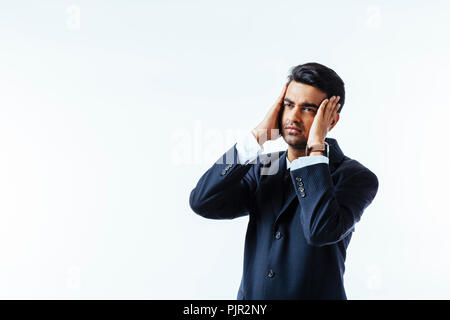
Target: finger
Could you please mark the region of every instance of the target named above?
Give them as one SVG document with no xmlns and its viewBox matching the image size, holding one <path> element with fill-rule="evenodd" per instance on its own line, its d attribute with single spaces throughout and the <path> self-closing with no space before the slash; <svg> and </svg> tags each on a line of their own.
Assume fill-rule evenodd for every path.
<svg viewBox="0 0 450 320">
<path fill-rule="evenodd" d="M 331 114 L 330 119 L 328 121 L 328 130 L 330 130 L 330 126 L 332 125 L 336 118 L 337 113 L 337 109 L 338 111 L 339 109 L 341 105 L 342 104 L 337 104 L 334 109 L 332 113 Z"/>
<path fill-rule="evenodd" d="M 332 118 L 336 107 L 338 103 L 339 99 L 339 97 L 333 96 L 332 98 L 331 96 L 330 102 L 327 107 L 325 118 L 328 120 L 326 121 L 331 121 Z"/>
<path fill-rule="evenodd" d="M 334 119 L 335 116 L 340 107 L 340 105 L 342 104 L 338 103 L 340 99 L 340 96 L 338 96 L 336 100 L 336 103 L 332 111 L 330 117 L 331 115 L 331 119 Z"/>
<path fill-rule="evenodd" d="M 325 108 L 324 109 L 324 116 L 327 117 L 328 117 L 329 114 L 331 109 L 332 109 L 335 104 L 336 98 L 335 96 L 331 96 Z"/>
<path fill-rule="evenodd" d="M 277 105 L 281 105 L 282 101 L 283 102 L 287 89 L 289 83 L 287 82 L 286 82 L 283 87 L 280 95 L 277 100 Z"/>
<path fill-rule="evenodd" d="M 339 109 L 341 105 L 340 103 L 337 103 L 336 106 L 335 110 L 334 110 L 337 114 L 337 112 Z M 337 102 L 339 102 L 339 98 L 338 101 Z"/>
<path fill-rule="evenodd" d="M 330 117 L 333 112 L 334 108 L 335 108 L 339 99 L 336 96 L 332 96 L 330 100 L 329 107 L 328 105 L 327 112 L 328 110 L 327 114 L 327 117 Z"/>
<path fill-rule="evenodd" d="M 328 99 L 324 99 L 321 103 L 316 114 L 315 118 L 323 119 L 325 113 L 326 107 L 329 103 L 330 100 Z"/>
<path fill-rule="evenodd" d="M 341 105 L 339 104 L 340 96 L 337 96 L 336 101 L 335 107 L 333 109 L 333 115 L 334 113 L 337 109 L 338 105 Z"/>
<path fill-rule="evenodd" d="M 330 99 L 324 99 L 320 105 L 317 113 L 319 114 L 319 113 L 323 115 L 326 109 L 328 104 L 330 103 Z"/>
<path fill-rule="evenodd" d="M 283 86 L 282 91 L 280 96 L 283 97 L 285 96 L 286 91 L 289 84 L 289 82 L 286 82 Z"/>
</svg>

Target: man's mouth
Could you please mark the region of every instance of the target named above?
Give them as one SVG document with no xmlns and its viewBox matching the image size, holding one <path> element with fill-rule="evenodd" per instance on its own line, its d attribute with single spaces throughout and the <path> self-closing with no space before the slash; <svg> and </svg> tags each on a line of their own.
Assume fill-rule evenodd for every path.
<svg viewBox="0 0 450 320">
<path fill-rule="evenodd" d="M 287 126 L 286 129 L 288 132 L 289 133 L 300 133 L 301 131 L 300 129 L 294 126 Z"/>
</svg>

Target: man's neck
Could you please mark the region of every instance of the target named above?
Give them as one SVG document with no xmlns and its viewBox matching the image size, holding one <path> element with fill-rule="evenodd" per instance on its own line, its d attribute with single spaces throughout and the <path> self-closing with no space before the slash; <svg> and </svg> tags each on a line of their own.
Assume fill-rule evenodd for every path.
<svg viewBox="0 0 450 320">
<path fill-rule="evenodd" d="M 300 157 L 302 157 L 306 156 L 305 151 L 304 149 L 295 149 L 289 146 L 288 148 L 287 157 L 289 161 L 290 162 L 291 162 L 296 159 Z"/>
</svg>

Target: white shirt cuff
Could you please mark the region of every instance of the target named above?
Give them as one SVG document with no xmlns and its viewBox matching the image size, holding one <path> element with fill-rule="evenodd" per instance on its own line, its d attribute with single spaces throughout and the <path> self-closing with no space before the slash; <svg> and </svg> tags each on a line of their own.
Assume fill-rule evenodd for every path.
<svg viewBox="0 0 450 320">
<path fill-rule="evenodd" d="M 261 152 L 263 152 L 263 148 L 258 144 L 257 140 L 251 132 L 239 138 L 236 144 L 236 147 L 238 155 L 238 164 L 246 164 L 256 159 Z"/>
<path fill-rule="evenodd" d="M 292 161 L 290 168 L 291 171 L 310 165 L 321 163 L 324 163 L 329 164 L 329 158 L 325 156 L 319 155 L 317 156 L 308 156 L 300 157 Z"/>
</svg>

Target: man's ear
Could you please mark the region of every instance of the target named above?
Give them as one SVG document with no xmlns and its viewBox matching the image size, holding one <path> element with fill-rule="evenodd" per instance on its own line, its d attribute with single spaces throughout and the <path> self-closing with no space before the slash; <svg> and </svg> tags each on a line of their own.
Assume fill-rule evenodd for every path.
<svg viewBox="0 0 450 320">
<path fill-rule="evenodd" d="M 340 118 L 340 114 L 338 113 L 337 112 L 334 118 L 329 127 L 328 131 L 331 131 L 337 123 L 338 122 Z"/>
</svg>

